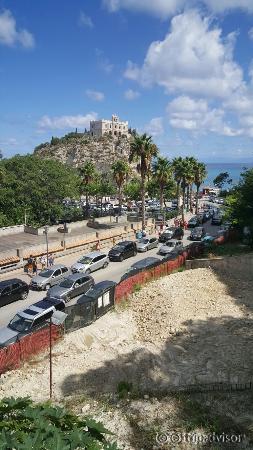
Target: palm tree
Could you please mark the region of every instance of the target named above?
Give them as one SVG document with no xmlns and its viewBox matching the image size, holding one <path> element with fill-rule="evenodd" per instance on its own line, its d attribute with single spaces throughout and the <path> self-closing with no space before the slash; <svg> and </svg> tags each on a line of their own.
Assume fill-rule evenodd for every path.
<svg viewBox="0 0 253 450">
<path fill-rule="evenodd" d="M 196 208 L 195 212 L 197 215 L 198 211 L 198 197 L 200 185 L 202 184 L 205 179 L 207 175 L 207 172 L 205 164 L 200 162 L 197 162 L 195 166 L 194 171 L 195 176 L 194 177 L 194 182 L 196 186 Z"/>
<path fill-rule="evenodd" d="M 186 160 L 188 161 L 189 167 L 189 171 L 187 177 L 187 211 L 189 211 L 189 206 L 191 211 L 192 209 L 192 188 L 195 178 L 195 169 L 197 162 L 197 160 L 193 157 L 187 157 Z"/>
<path fill-rule="evenodd" d="M 119 208 L 119 213 L 121 216 L 122 204 L 122 189 L 125 182 L 129 173 L 129 166 L 127 162 L 122 160 L 117 160 L 112 166 L 113 177 L 116 183 L 118 188 Z"/>
<path fill-rule="evenodd" d="M 137 161 L 137 169 L 141 176 L 141 186 L 142 208 L 142 230 L 146 229 L 145 228 L 145 182 L 147 177 L 150 172 L 151 161 L 153 157 L 157 156 L 158 152 L 158 148 L 152 141 L 152 137 L 146 134 L 140 135 L 136 134 L 133 136 L 133 140 L 130 145 L 130 151 L 129 162 Z"/>
<path fill-rule="evenodd" d="M 169 161 L 166 157 L 158 157 L 156 161 L 154 162 L 153 167 L 153 174 L 154 180 L 158 183 L 160 192 L 160 206 L 161 210 L 163 209 L 164 201 L 164 191 L 172 176 L 172 169 L 171 165 Z"/>
<path fill-rule="evenodd" d="M 182 176 L 183 158 L 181 157 L 176 157 L 178 158 L 174 158 L 172 162 L 172 167 L 174 175 L 174 180 L 175 178 L 177 189 L 176 187 L 176 192 L 178 208 L 178 213 L 179 215 L 180 207 L 180 195 L 181 193 L 180 188 L 182 180 Z"/>
<path fill-rule="evenodd" d="M 96 176 L 96 171 L 95 166 L 91 161 L 87 161 L 84 165 L 80 170 L 82 178 L 82 183 L 86 197 L 86 218 L 88 215 L 88 211 L 89 193 L 89 188 L 91 184 L 94 180 Z"/>
</svg>

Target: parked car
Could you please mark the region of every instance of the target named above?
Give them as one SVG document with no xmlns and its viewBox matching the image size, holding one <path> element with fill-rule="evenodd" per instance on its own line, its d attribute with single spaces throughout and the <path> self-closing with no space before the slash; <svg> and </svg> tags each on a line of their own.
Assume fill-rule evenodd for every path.
<svg viewBox="0 0 253 450">
<path fill-rule="evenodd" d="M 160 235 L 159 240 L 161 243 L 168 241 L 170 239 L 182 239 L 184 235 L 184 231 L 182 228 L 178 227 L 177 228 L 173 227 L 168 227 L 170 228 L 166 228 L 164 232 Z"/>
<path fill-rule="evenodd" d="M 122 261 L 127 258 L 132 256 L 136 256 L 137 252 L 137 246 L 135 242 L 131 241 L 122 241 L 115 246 L 110 250 L 108 254 L 111 261 Z"/>
<path fill-rule="evenodd" d="M 31 280 L 30 287 L 35 290 L 47 290 L 51 287 L 58 284 L 59 283 L 71 273 L 69 269 L 64 265 L 58 264 L 60 265 L 55 265 L 50 268 L 47 268 L 43 270 L 36 276 Z"/>
<path fill-rule="evenodd" d="M 195 227 L 191 232 L 189 239 L 196 241 L 201 241 L 203 237 L 204 237 L 206 233 L 204 228 L 202 227 Z"/>
<path fill-rule="evenodd" d="M 125 274 L 121 277 L 121 281 L 122 281 L 139 272 L 150 268 L 155 266 L 161 262 L 159 258 L 155 257 L 148 257 L 141 260 L 137 261 L 136 261 L 128 268 Z"/>
<path fill-rule="evenodd" d="M 197 217 L 199 224 L 204 224 L 202 223 L 206 222 L 207 219 L 204 212 L 200 212 L 202 213 L 198 213 L 197 216 Z"/>
<path fill-rule="evenodd" d="M 219 214 L 215 213 L 212 218 L 211 224 L 214 225 L 221 225 L 222 223 L 222 216 Z"/>
<path fill-rule="evenodd" d="M 70 301 L 73 298 L 80 295 L 85 293 L 95 284 L 94 280 L 91 276 L 77 273 L 74 273 L 68 277 L 63 280 L 60 284 L 51 288 L 47 292 L 47 297 L 59 298 L 64 300 L 66 302 Z"/>
<path fill-rule="evenodd" d="M 199 225 L 199 222 L 198 217 L 194 216 L 193 217 L 189 219 L 188 224 L 188 228 L 193 228 Z"/>
<path fill-rule="evenodd" d="M 137 244 L 137 251 L 141 252 L 145 252 L 153 248 L 157 248 L 159 244 L 159 242 L 157 238 L 156 237 L 152 237 L 148 238 L 145 237 L 137 241 L 136 246 Z"/>
<path fill-rule="evenodd" d="M 43 300 L 28 307 L 24 310 L 17 313 L 7 326 L 0 329 L 0 348 L 4 347 L 15 342 L 25 335 L 37 330 L 45 326 L 47 320 L 51 318 L 56 310 L 61 311 L 64 307 L 63 301 L 51 302 L 46 302 Z"/>
<path fill-rule="evenodd" d="M 8 280 L 0 281 L 0 307 L 11 303 L 20 300 L 25 300 L 27 297 L 29 292 L 29 288 L 28 284 L 21 280 L 16 278 Z"/>
<path fill-rule="evenodd" d="M 87 274 L 91 273 L 92 272 L 101 268 L 105 268 L 107 267 L 109 263 L 109 259 L 106 253 L 97 251 L 96 252 L 92 252 L 84 256 L 83 256 L 73 265 L 71 267 L 72 272 L 75 273 L 81 272 Z"/>
<path fill-rule="evenodd" d="M 173 252 L 176 252 L 182 249 L 183 247 L 183 245 L 181 241 L 174 240 L 170 240 L 163 244 L 159 250 L 159 253 L 162 255 L 166 255 Z"/>
</svg>

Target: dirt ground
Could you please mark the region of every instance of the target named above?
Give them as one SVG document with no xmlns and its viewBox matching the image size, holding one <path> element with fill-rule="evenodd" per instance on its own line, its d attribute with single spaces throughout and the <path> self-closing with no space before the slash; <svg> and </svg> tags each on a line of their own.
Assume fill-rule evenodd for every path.
<svg viewBox="0 0 253 450">
<path fill-rule="evenodd" d="M 120 306 L 90 326 L 69 334 L 53 348 L 53 393 L 55 402 L 66 402 L 78 411 L 95 416 L 114 432 L 121 447 L 129 450 L 136 449 L 170 448 L 156 442 L 155 433 L 164 426 L 178 428 L 185 431 L 187 411 L 195 410 L 197 417 L 208 417 L 205 423 L 199 420 L 191 426 L 196 430 L 210 429 L 214 414 L 222 418 L 217 429 L 249 430 L 253 412 L 250 408 L 253 391 L 219 396 L 204 394 L 204 399 L 184 394 L 167 394 L 179 387 L 221 382 L 230 383 L 248 383 L 252 380 L 253 358 L 253 280 L 232 278 L 226 273 L 216 273 L 210 269 L 198 269 L 176 273 L 149 284 L 133 295 L 130 302 Z M 0 379 L 0 397 L 11 396 L 30 396 L 36 401 L 46 400 L 49 396 L 49 373 L 48 354 L 44 355 L 18 370 L 4 374 Z M 119 382 L 125 383 L 124 395 L 124 399 L 119 398 Z M 240 412 L 236 398 L 248 405 L 248 409 Z M 198 411 L 200 404 L 209 411 Z M 250 448 L 246 439 L 242 448 Z M 197 448 L 189 446 L 181 444 L 180 448 Z M 216 408 L 210 407 L 216 401 Z"/>
</svg>

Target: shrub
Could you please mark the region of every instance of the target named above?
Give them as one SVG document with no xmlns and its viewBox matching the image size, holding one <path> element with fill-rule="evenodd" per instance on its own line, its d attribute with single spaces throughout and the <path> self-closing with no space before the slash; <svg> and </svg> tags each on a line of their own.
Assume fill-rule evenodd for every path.
<svg viewBox="0 0 253 450">
<path fill-rule="evenodd" d="M 109 444 L 105 438 L 105 434 L 112 434 L 107 431 L 101 423 L 96 423 L 93 419 L 85 418 L 80 418 L 63 408 L 58 406 L 54 406 L 49 403 L 39 404 L 34 404 L 30 398 L 6 398 L 0 401 L 0 446 L 2 449 L 31 450 L 37 449 L 42 450 L 73 450 L 81 449 L 94 450 L 98 449 L 111 450 L 117 450 L 116 444 Z"/>
</svg>

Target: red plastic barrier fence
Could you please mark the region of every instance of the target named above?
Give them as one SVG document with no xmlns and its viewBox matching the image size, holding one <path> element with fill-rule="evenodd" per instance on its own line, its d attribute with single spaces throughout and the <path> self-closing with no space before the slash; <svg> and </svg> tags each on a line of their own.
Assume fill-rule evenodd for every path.
<svg viewBox="0 0 253 450">
<path fill-rule="evenodd" d="M 49 333 L 49 327 L 45 327 L 45 328 L 24 337 L 15 343 L 8 346 L 8 347 L 0 349 L 0 374 L 2 374 L 9 370 L 17 369 L 23 362 L 28 360 L 31 356 L 35 355 L 49 347 L 50 334 Z M 63 332 L 62 327 L 58 326 L 52 325 L 52 345 L 62 336 Z"/>
<path fill-rule="evenodd" d="M 190 257 L 195 257 L 200 255 L 202 251 L 203 247 L 200 245 L 193 245 L 182 252 L 183 253 L 173 260 L 163 262 L 154 268 L 148 269 L 144 271 L 132 276 L 127 279 L 122 281 L 116 286 L 115 295 L 115 303 L 118 303 L 125 298 L 130 294 L 133 293 L 136 285 L 142 285 L 157 278 L 170 274 L 176 270 L 180 267 L 184 265 L 186 259 Z"/>
</svg>

